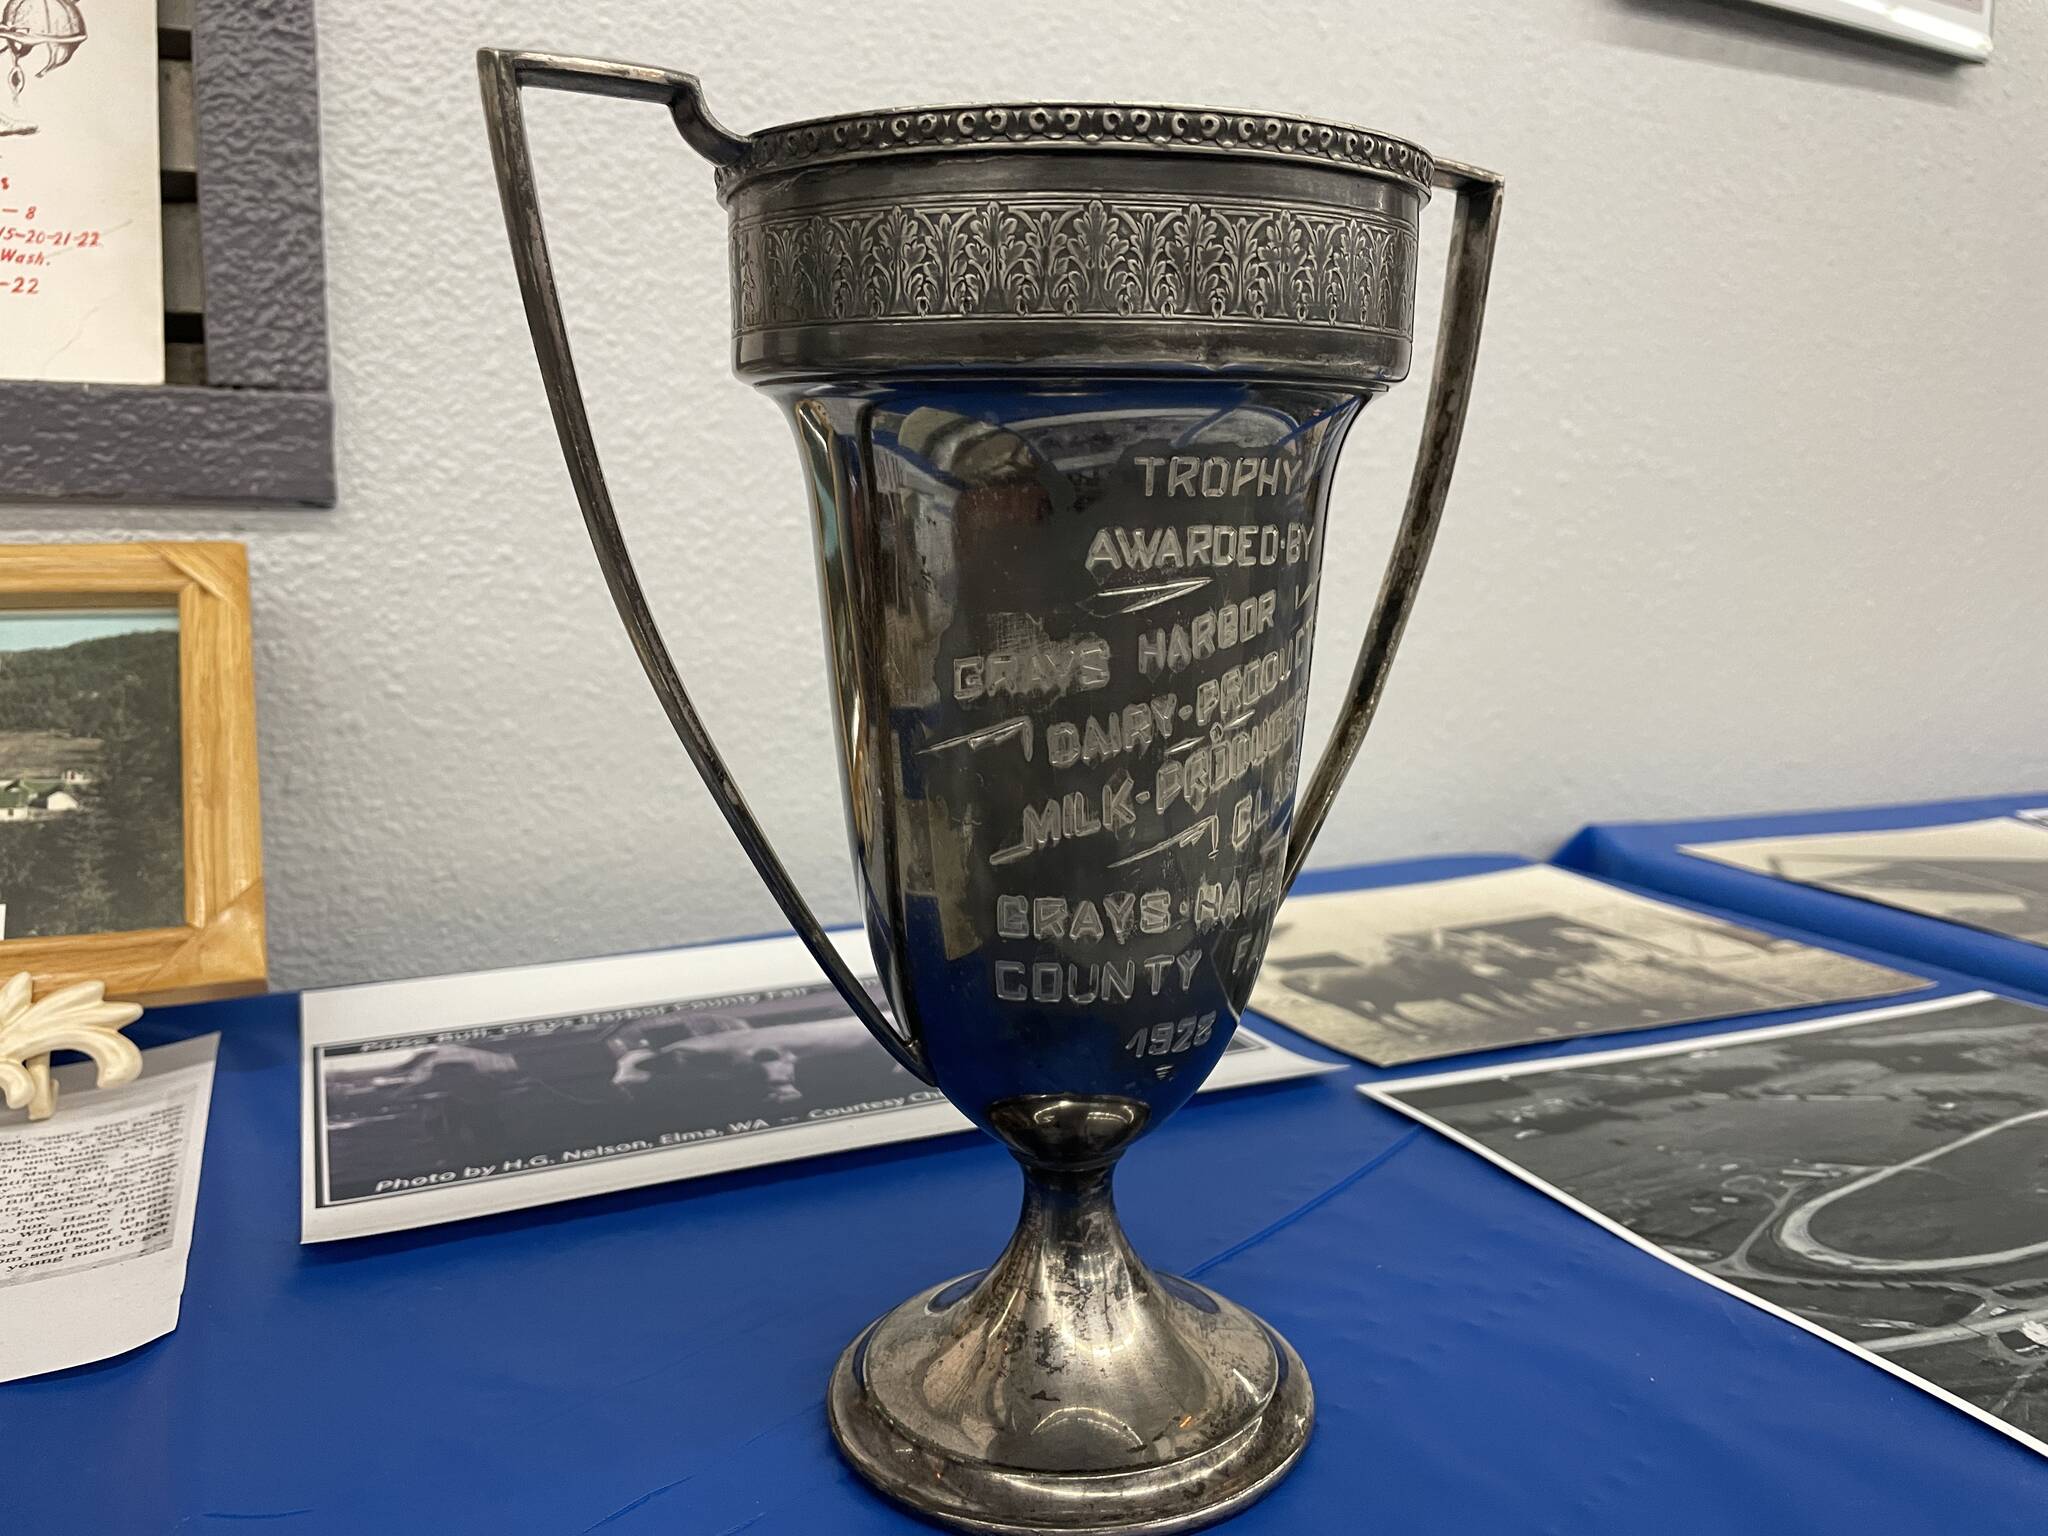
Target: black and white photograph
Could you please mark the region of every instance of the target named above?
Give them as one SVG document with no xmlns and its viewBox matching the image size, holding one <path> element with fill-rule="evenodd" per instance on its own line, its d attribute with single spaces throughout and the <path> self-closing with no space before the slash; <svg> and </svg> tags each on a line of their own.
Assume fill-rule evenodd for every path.
<svg viewBox="0 0 2048 1536">
<path fill-rule="evenodd" d="M 1369 1095 L 1442 1131 L 1652 1253 L 1841 1345 L 2043 1450 L 2048 1450 L 2048 1123 L 2048 1010 L 1980 993 L 1727 1036 L 1571 1058 L 1569 1062 L 1367 1085 Z"/>
<path fill-rule="evenodd" d="M 2048 829 L 2024 815 L 1908 829 L 1750 839 L 1681 846 L 1686 854 L 2048 947 Z"/>
<path fill-rule="evenodd" d="M 1382 1067 L 1556 1038 L 1623 1031 L 1890 995 L 1930 985 L 1925 979 L 1640 897 L 1549 866 L 1526 867 L 1447 880 L 1290 899 L 1280 912 L 1252 1003 L 1255 1010 L 1328 1046 Z"/>
<path fill-rule="evenodd" d="M 304 1011 L 309 1130 L 304 1236 L 308 1241 L 392 1230 L 613 1189 L 957 1131 L 969 1124 L 940 1093 L 912 1076 L 875 1043 L 792 938 L 308 994 Z M 1328 1067 L 1240 1029 L 1205 1088 L 1312 1075 Z M 581 993 L 604 1005 L 535 1013 L 534 1004 Z M 449 1018 L 506 1003 L 516 1010 L 495 1021 Z M 651 986 L 669 989 L 658 1001 L 610 1001 L 606 993 L 646 995 Z M 438 1017 L 449 1020 L 440 1028 L 393 1028 Z"/>
<path fill-rule="evenodd" d="M 176 609 L 25 611 L 0 613 L 0 896 L 9 939 L 132 931 L 181 925 L 185 915 L 179 637 Z"/>
<path fill-rule="evenodd" d="M 565 1160 L 598 1159 L 936 1102 L 942 1098 L 879 1050 L 833 989 L 823 982 L 318 1048 L 327 1202 L 338 1203 L 402 1191 L 453 1171 L 462 1179 L 502 1177 Z"/>
</svg>

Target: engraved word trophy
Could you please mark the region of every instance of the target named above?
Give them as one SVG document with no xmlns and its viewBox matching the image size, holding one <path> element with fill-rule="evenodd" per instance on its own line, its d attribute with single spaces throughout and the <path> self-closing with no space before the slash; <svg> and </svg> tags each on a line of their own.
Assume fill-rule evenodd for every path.
<svg viewBox="0 0 2048 1536">
<path fill-rule="evenodd" d="M 618 610 L 682 743 L 795 931 L 881 1046 L 1014 1152 L 1026 1177 L 1022 1219 L 994 1267 L 919 1293 L 861 1333 L 832 1374 L 827 1409 L 840 1449 L 865 1479 L 932 1518 L 983 1532 L 1177 1531 L 1221 1519 L 1273 1486 L 1305 1446 L 1313 1393 L 1296 1353 L 1257 1317 L 1199 1286 L 1149 1270 L 1126 1242 L 1110 1198 L 1114 1162 L 1191 1095 L 1222 1054 L 1250 993 L 1273 919 L 1366 732 L 1436 532 L 1465 415 L 1501 201 L 1499 177 L 1441 162 L 1403 141 L 1315 120 L 1137 105 L 991 105 L 855 114 L 735 136 L 708 115 L 693 76 L 624 64 L 485 49 L 480 56 L 485 107 L 513 253 L 549 399 L 581 507 Z M 839 757 L 859 892 L 889 1011 L 869 998 L 791 884 L 697 716 L 647 609 L 615 520 L 577 384 L 542 227 L 521 105 L 522 85 L 641 99 L 666 106 L 686 142 L 711 162 L 729 223 L 736 371 L 777 398 L 793 425 L 815 522 Z M 1409 500 L 1339 726 L 1306 789 L 1296 790 L 1329 484 L 1342 440 L 1363 405 L 1409 371 L 1419 215 L 1434 185 L 1457 192 L 1439 353 Z"/>
</svg>

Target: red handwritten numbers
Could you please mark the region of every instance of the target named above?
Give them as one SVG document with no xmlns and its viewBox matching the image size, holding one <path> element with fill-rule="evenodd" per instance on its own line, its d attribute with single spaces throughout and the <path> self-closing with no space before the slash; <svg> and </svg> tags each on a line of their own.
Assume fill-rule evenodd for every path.
<svg viewBox="0 0 2048 1536">
<path fill-rule="evenodd" d="M 44 276 L 60 281 L 61 274 L 10 275 L 8 268 L 51 268 L 62 253 L 90 251 L 103 247 L 106 232 L 97 228 L 57 227 L 42 221 L 44 209 L 36 202 L 0 200 L 0 297 L 28 299 L 44 296 Z M 16 176 L 0 175 L 0 199 L 16 191 Z M 54 286 L 50 298 L 62 291 Z"/>
</svg>

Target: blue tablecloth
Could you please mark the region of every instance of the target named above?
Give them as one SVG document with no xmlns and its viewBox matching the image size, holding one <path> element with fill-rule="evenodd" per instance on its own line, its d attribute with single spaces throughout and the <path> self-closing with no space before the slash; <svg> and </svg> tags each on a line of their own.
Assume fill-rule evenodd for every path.
<svg viewBox="0 0 2048 1536">
<path fill-rule="evenodd" d="M 869 1319 L 921 1285 L 990 1261 L 1015 1215 L 1018 1178 L 1004 1153 L 972 1135 L 657 1188 L 430 1230 L 305 1249 L 298 1245 L 296 998 L 284 996 L 154 1013 L 138 1030 L 145 1044 L 216 1029 L 224 1036 L 182 1324 L 170 1338 L 102 1364 L 0 1388 L 0 1531 L 38 1535 L 523 1536 L 916 1532 L 926 1528 L 868 1493 L 835 1457 L 821 1410 L 825 1377 L 842 1345 Z M 1119 1182 L 1130 1231 L 1153 1263 L 1199 1276 L 1264 1314 L 1299 1346 L 1319 1390 L 1318 1433 L 1293 1477 L 1231 1527 L 1235 1534 L 1337 1532 L 1720 1536 L 1736 1531 L 1952 1536 L 2041 1530 L 2048 1470 L 2030 1451 L 1832 1347 L 1653 1260 L 1466 1152 L 1355 1096 L 1356 1066 L 1325 1078 L 1199 1100 L 1130 1157 Z M 1459 857 L 1320 876 L 1313 885 L 1384 884 L 1506 867 L 1518 860 Z M 1536 1047 L 1550 1055 L 1613 1045 L 1611 1039 Z"/>
<path fill-rule="evenodd" d="M 1834 940 L 1868 946 L 1917 962 L 1978 976 L 2004 990 L 2048 991 L 2048 949 L 1861 899 L 1751 872 L 1677 851 L 1684 844 L 1794 835 L 1902 829 L 2006 816 L 2019 809 L 2048 806 L 2048 791 L 2026 795 L 1699 821 L 1597 824 L 1584 828 L 1555 857 L 1561 865 L 1667 895 L 1713 905 Z"/>
</svg>

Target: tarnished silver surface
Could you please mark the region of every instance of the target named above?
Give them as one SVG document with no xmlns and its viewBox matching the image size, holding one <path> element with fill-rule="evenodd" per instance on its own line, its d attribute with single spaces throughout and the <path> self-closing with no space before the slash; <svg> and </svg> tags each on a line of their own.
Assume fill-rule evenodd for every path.
<svg viewBox="0 0 2048 1536">
<path fill-rule="evenodd" d="M 1397 141 L 1320 124 L 1159 108 L 1011 107 L 936 109 L 803 125 L 757 137 L 726 170 L 737 370 L 757 383 L 821 372 L 876 374 L 912 364 L 934 368 L 1212 370 L 1382 386 L 1407 372 L 1419 215 L 1435 172 L 1427 156 Z M 986 124 L 993 114 L 1009 126 L 1004 133 L 924 132 L 922 125 Z M 1106 115 L 1153 125 L 1151 134 L 1100 132 Z M 774 147 L 814 139 L 823 146 L 801 153 Z"/>
<path fill-rule="evenodd" d="M 1137 106 L 1026 104 L 862 114 L 737 137 L 709 117 L 694 78 L 637 66 L 485 50 L 479 64 L 508 227 L 546 386 L 597 556 L 648 674 L 706 783 L 794 927 L 877 1040 L 1016 1154 L 1027 1188 L 1016 1236 L 992 1269 L 917 1295 L 866 1329 L 833 1373 L 828 1410 L 841 1449 L 865 1478 L 925 1513 L 968 1529 L 1005 1532 L 1180 1531 L 1227 1516 L 1282 1476 L 1307 1441 L 1314 1399 L 1299 1359 L 1257 1318 L 1195 1285 L 1149 1272 L 1125 1242 L 1109 1193 L 1117 1158 L 1190 1096 L 1221 1054 L 1246 1004 L 1274 914 L 1360 745 L 1421 579 L 1462 430 L 1498 216 L 1500 181 L 1374 133 L 1294 118 Z M 667 656 L 621 541 L 578 391 L 537 207 L 518 96 L 522 83 L 658 101 L 714 166 L 731 218 L 736 367 L 779 400 L 794 428 L 814 518 L 851 846 L 887 1015 L 847 972 L 748 812 Z M 1337 731 L 1305 793 L 1297 781 L 1330 478 L 1351 423 L 1409 364 L 1418 215 L 1432 185 L 1459 195 L 1437 367 L 1409 504 Z"/>
<path fill-rule="evenodd" d="M 1145 1124 L 1141 1105 L 1046 1097 L 998 1105 L 993 1124 L 1029 1170 L 1023 1212 L 1009 1246 L 991 1269 L 923 1292 L 877 1321 L 840 1357 L 827 1403 L 834 1434 L 847 1457 L 870 1481 L 959 1526 L 997 1532 L 1174 1531 L 1211 1523 L 1258 1497 L 1291 1466 L 1307 1441 L 1315 1410 L 1308 1378 L 1292 1348 L 1250 1313 L 1190 1282 L 1151 1272 L 1130 1249 L 1109 1198 L 1112 1161 Z"/>
</svg>

